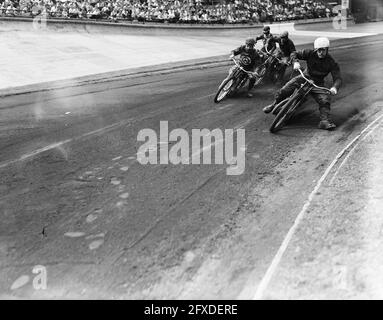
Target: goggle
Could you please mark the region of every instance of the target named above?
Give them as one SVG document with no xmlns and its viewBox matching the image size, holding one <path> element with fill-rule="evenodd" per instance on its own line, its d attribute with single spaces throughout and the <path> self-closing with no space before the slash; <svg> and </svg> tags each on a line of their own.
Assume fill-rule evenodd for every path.
<svg viewBox="0 0 383 320">
<path fill-rule="evenodd" d="M 325 52 L 327 48 L 318 48 L 317 51 L 320 52 Z"/>
</svg>

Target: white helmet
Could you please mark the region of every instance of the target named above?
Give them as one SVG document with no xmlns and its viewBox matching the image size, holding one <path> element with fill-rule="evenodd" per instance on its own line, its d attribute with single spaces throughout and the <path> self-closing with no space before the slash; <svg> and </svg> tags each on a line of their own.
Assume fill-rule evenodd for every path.
<svg viewBox="0 0 383 320">
<path fill-rule="evenodd" d="M 314 42 L 314 49 L 316 50 L 320 48 L 329 48 L 330 44 L 330 42 L 328 38 L 324 37 L 319 37 L 321 38 L 317 38 Z"/>
</svg>

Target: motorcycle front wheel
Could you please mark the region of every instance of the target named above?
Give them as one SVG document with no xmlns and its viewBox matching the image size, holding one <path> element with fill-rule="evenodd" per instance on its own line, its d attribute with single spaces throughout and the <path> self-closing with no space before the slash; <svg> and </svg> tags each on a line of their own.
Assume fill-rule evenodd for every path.
<svg viewBox="0 0 383 320">
<path fill-rule="evenodd" d="M 256 86 L 260 84 L 261 84 L 261 83 L 264 78 L 266 74 L 267 68 L 265 64 L 264 64 L 258 68 L 257 71 L 258 75 L 259 75 L 256 79 L 255 84 L 254 82 L 254 86 Z"/>
<path fill-rule="evenodd" d="M 221 101 L 230 94 L 232 88 L 235 83 L 235 79 L 234 77 L 230 77 L 222 83 L 218 90 L 217 94 L 215 96 L 214 101 L 215 103 L 219 103 Z"/>
<path fill-rule="evenodd" d="M 292 97 L 283 101 L 278 105 L 275 107 L 279 109 L 279 111 L 273 121 L 269 129 L 271 133 L 275 133 L 281 129 L 291 117 L 296 105 L 299 104 L 300 100 L 299 96 L 295 95 L 292 96 Z"/>
</svg>

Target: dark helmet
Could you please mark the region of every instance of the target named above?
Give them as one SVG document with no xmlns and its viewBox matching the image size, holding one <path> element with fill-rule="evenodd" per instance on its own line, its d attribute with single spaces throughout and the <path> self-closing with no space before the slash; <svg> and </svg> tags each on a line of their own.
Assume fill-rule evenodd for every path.
<svg viewBox="0 0 383 320">
<path fill-rule="evenodd" d="M 245 42 L 245 44 L 250 46 L 254 46 L 256 42 L 254 38 L 247 38 Z"/>
<path fill-rule="evenodd" d="M 280 37 L 283 38 L 287 39 L 289 35 L 288 31 L 284 31 L 284 33 L 283 31 Z"/>
<path fill-rule="evenodd" d="M 265 26 L 263 29 L 264 32 L 270 32 L 270 26 Z"/>
</svg>

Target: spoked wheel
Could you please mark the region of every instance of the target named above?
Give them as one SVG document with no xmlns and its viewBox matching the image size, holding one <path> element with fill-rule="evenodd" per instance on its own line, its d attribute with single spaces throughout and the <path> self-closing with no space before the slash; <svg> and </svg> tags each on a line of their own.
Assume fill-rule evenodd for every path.
<svg viewBox="0 0 383 320">
<path fill-rule="evenodd" d="M 232 77 L 230 77 L 230 78 L 224 81 L 219 88 L 214 100 L 215 103 L 219 103 L 221 101 L 230 94 L 232 86 L 235 84 L 235 79 Z"/>
<path fill-rule="evenodd" d="M 265 69 L 267 69 L 265 65 L 262 65 L 257 71 L 257 72 L 259 76 L 260 77 L 257 77 L 255 82 L 254 85 L 255 86 L 260 84 L 264 78 L 267 70 Z"/>
<path fill-rule="evenodd" d="M 295 106 L 299 103 L 299 99 L 295 96 L 291 98 L 284 100 L 279 104 L 275 107 L 279 109 L 279 110 L 270 128 L 270 133 L 274 133 L 280 130 L 291 117 L 295 108 Z"/>
</svg>

